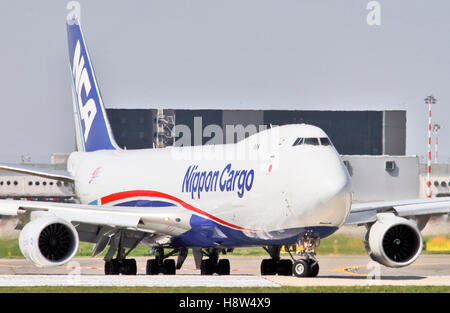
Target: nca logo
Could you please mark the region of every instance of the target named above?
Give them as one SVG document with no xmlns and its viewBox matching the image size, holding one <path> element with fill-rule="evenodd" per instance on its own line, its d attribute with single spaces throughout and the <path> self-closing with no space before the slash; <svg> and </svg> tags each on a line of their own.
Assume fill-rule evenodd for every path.
<svg viewBox="0 0 450 313">
<path fill-rule="evenodd" d="M 84 58 L 81 54 L 81 50 L 80 41 L 77 41 L 73 59 L 73 76 L 75 83 L 76 94 L 77 94 L 80 113 L 81 118 L 84 122 L 84 137 L 85 141 L 87 141 L 91 127 L 97 111 L 96 105 L 95 101 L 91 98 L 89 98 L 89 94 L 91 90 L 91 82 L 87 71 L 85 66 L 85 62 Z M 85 98 L 86 100 L 84 104 L 82 101 L 82 90 L 84 86 Z"/>
</svg>

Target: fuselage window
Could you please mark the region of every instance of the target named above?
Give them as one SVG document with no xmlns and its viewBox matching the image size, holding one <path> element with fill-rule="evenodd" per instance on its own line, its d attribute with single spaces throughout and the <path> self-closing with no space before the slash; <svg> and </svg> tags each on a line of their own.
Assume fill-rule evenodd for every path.
<svg viewBox="0 0 450 313">
<path fill-rule="evenodd" d="M 321 144 L 321 145 L 326 146 L 330 146 L 331 144 L 331 143 L 329 139 L 330 138 L 322 137 L 324 138 L 320 138 Z"/>
<path fill-rule="evenodd" d="M 305 138 L 304 140 L 304 144 L 307 145 L 315 145 L 315 146 L 319 145 L 319 141 L 318 138 Z"/>
</svg>

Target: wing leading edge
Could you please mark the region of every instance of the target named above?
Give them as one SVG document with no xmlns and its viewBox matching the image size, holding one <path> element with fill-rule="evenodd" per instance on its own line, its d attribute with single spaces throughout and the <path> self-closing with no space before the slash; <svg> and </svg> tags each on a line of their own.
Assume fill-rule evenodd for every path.
<svg viewBox="0 0 450 313">
<path fill-rule="evenodd" d="M 101 206 L 64 203 L 34 201 L 0 200 L 0 215 L 16 216 L 29 218 L 35 212 L 44 212 L 52 214 L 76 225 L 80 223 L 99 226 L 106 226 L 116 228 L 122 228 L 149 233 L 157 233 L 170 236 L 175 236 L 191 229 L 190 222 L 191 214 L 181 207 L 163 208 L 158 207 L 150 208 Z"/>
<path fill-rule="evenodd" d="M 440 197 L 436 198 L 422 198 L 402 200 L 378 202 L 372 202 L 353 204 L 349 215 L 345 223 L 346 225 L 363 224 L 374 223 L 377 219 L 377 214 L 382 213 L 390 212 L 402 217 L 417 217 L 446 214 L 450 212 L 450 197 Z"/>
<path fill-rule="evenodd" d="M 26 165 L 11 164 L 5 163 L 0 163 L 0 170 L 10 171 L 25 174 L 33 175 L 47 178 L 60 180 L 72 182 L 75 180 L 68 171 L 51 169 L 46 168 L 42 168 Z"/>
</svg>

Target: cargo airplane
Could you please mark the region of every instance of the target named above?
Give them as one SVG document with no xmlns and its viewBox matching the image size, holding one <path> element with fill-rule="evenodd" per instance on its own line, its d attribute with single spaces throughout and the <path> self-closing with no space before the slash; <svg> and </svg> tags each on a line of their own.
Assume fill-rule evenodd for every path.
<svg viewBox="0 0 450 313">
<path fill-rule="evenodd" d="M 139 243 L 148 246 L 155 256 L 147 260 L 146 275 L 161 274 L 172 275 L 181 268 L 188 254 L 188 249 L 192 249 L 197 267 L 203 275 L 227 275 L 231 272 L 229 259 L 219 257 L 238 247 L 263 246 L 269 256 L 260 263 L 261 275 L 294 275 L 298 277 L 313 277 L 318 275 L 319 264 L 314 252 L 321 239 L 331 235 L 344 225 L 355 224 L 368 227 L 364 240 L 367 251 L 373 260 L 390 267 L 404 267 L 415 261 L 422 251 L 421 230 L 431 216 L 449 212 L 450 198 L 415 199 L 352 205 L 351 180 L 345 165 L 325 132 L 318 127 L 303 124 L 274 127 L 260 132 L 234 144 L 134 150 L 121 149 L 114 140 L 78 18 L 67 19 L 67 34 L 78 151 L 71 153 L 66 171 L 42 170 L 21 165 L 1 164 L 0 169 L 25 173 L 72 182 L 80 203 L 54 203 L 34 201 L 0 200 L 0 215 L 18 216 L 19 242 L 21 251 L 28 260 L 40 267 L 60 266 L 70 261 L 77 252 L 80 241 L 93 243 L 92 256 L 97 256 L 107 249 L 104 269 L 106 275 L 137 274 L 136 260 L 126 257 Z M 296 244 L 303 246 L 302 252 L 287 259 L 280 257 L 280 248 Z"/>
</svg>

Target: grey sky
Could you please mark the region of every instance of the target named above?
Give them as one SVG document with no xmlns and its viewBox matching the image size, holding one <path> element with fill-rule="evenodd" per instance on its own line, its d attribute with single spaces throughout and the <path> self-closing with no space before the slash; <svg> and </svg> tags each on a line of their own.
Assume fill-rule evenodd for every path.
<svg viewBox="0 0 450 313">
<path fill-rule="evenodd" d="M 425 155 L 427 138 L 427 108 L 423 99 L 431 93 L 439 100 L 433 109 L 433 123 L 441 123 L 439 160 L 446 162 L 450 154 L 450 125 L 445 124 L 449 117 L 450 89 L 450 2 L 445 0 L 381 0 L 381 26 L 370 26 L 366 24 L 367 0 L 321 1 L 281 0 L 175 0 L 125 1 L 80 1 L 82 25 L 106 108 L 185 108 L 339 110 L 407 110 L 407 153 Z M 67 1 L 57 0 L 35 1 L 0 1 L 0 37 L 2 41 L 0 52 L 0 90 L 2 97 L 0 120 L 0 161 L 19 162 L 21 154 L 29 154 L 34 162 L 49 162 L 50 153 L 73 151 L 74 137 L 65 22 Z"/>
</svg>

